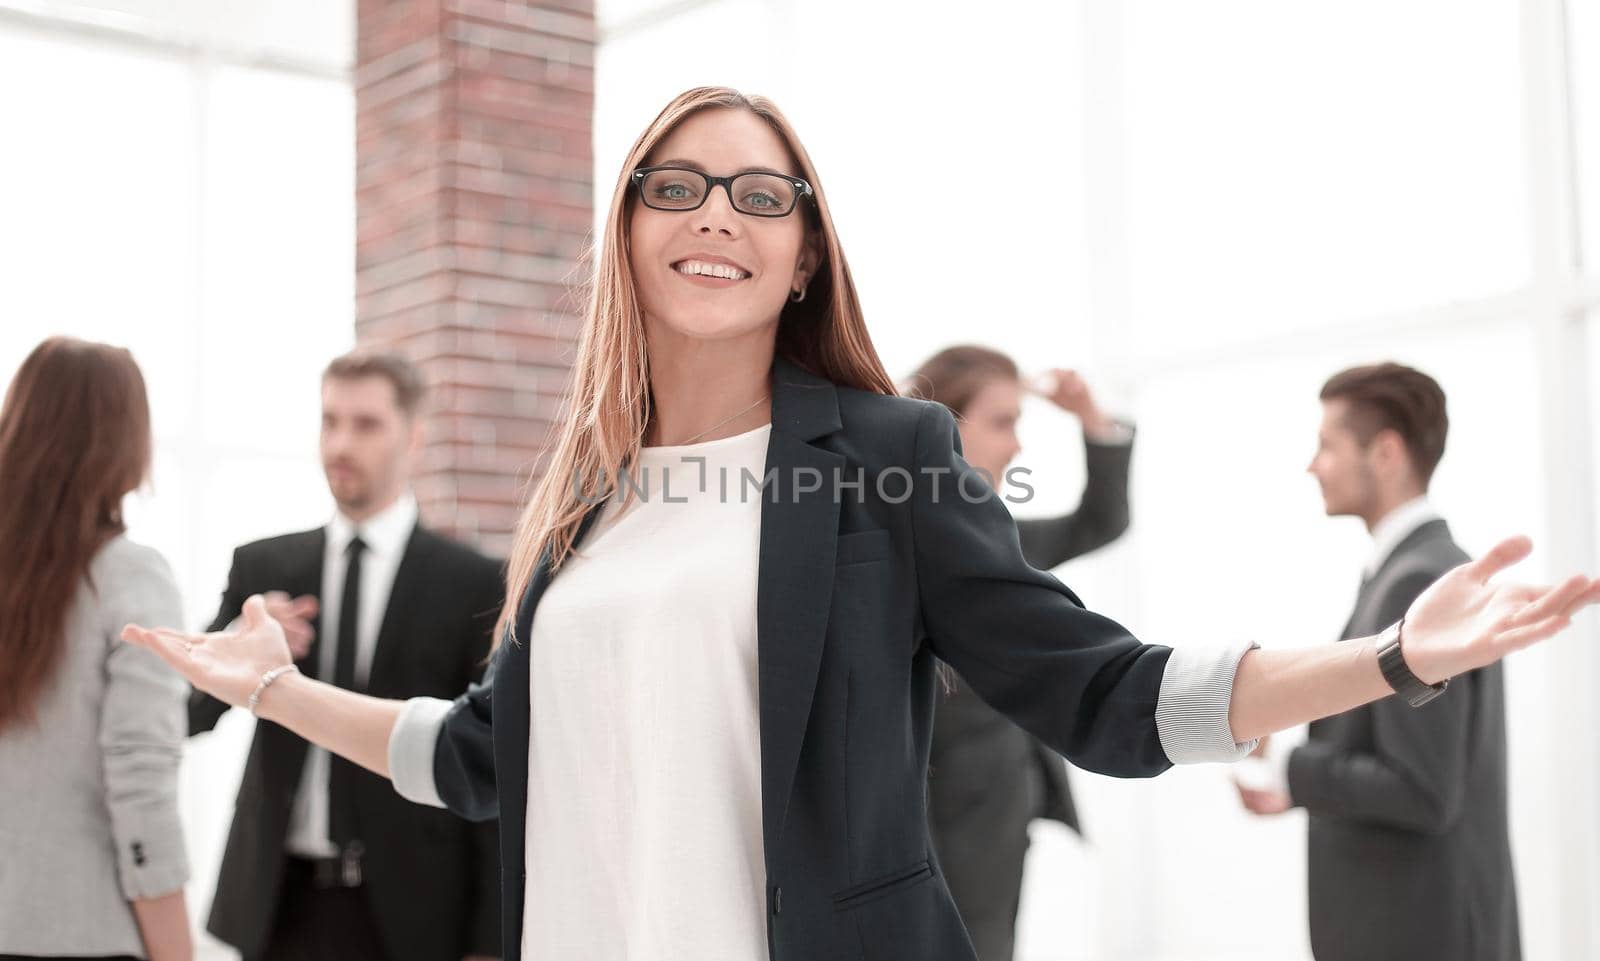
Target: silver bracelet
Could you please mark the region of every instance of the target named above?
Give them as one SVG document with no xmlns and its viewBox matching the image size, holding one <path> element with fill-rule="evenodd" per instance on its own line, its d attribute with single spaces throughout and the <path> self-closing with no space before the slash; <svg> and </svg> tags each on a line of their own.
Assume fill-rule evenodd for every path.
<svg viewBox="0 0 1600 961">
<path fill-rule="evenodd" d="M 248 707 L 251 713 L 255 715 L 260 698 L 265 690 L 281 676 L 287 673 L 299 671 L 298 667 L 291 663 L 270 670 L 264 673 L 257 687 L 248 698 Z"/>
</svg>

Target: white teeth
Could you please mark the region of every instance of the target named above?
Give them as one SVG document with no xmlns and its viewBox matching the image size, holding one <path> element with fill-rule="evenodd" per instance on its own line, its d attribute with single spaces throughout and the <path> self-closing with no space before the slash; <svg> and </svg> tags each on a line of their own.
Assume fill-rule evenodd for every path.
<svg viewBox="0 0 1600 961">
<path fill-rule="evenodd" d="M 687 260 L 676 264 L 675 269 L 686 275 L 701 275 L 733 280 L 740 280 L 748 278 L 748 273 L 730 265 L 692 260 Z"/>
</svg>

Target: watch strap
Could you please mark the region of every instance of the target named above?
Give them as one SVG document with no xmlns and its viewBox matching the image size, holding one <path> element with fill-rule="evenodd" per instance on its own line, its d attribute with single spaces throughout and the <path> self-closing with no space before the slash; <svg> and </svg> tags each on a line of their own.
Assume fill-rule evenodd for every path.
<svg viewBox="0 0 1600 961">
<path fill-rule="evenodd" d="M 1444 693 L 1450 680 L 1444 680 L 1434 685 L 1429 685 L 1420 680 L 1409 668 L 1404 660 L 1402 644 L 1404 617 L 1399 622 L 1382 632 L 1377 639 L 1379 667 L 1386 681 L 1394 691 L 1403 697 L 1414 707 L 1420 707 Z"/>
</svg>

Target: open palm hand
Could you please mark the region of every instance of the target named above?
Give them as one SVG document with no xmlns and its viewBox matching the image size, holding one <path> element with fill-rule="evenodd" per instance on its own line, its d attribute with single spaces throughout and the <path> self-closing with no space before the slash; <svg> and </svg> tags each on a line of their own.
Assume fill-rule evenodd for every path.
<svg viewBox="0 0 1600 961">
<path fill-rule="evenodd" d="M 196 635 L 164 627 L 151 628 L 129 623 L 122 631 L 122 639 L 152 650 L 197 688 L 233 706 L 244 706 L 266 671 L 292 663 L 292 654 L 282 625 L 270 615 L 263 597 L 256 594 L 245 601 L 241 618 L 230 630 Z"/>
<path fill-rule="evenodd" d="M 1453 569 L 1421 594 L 1407 612 L 1402 633 L 1402 650 L 1407 666 L 1422 682 L 1433 684 L 1495 662 L 1509 654 L 1563 631 L 1580 609 L 1600 601 L 1600 581 L 1578 574 L 1553 587 L 1489 582 L 1493 576 L 1528 556 L 1533 546 L 1526 537 L 1513 537 L 1501 542 L 1479 558 Z"/>
</svg>

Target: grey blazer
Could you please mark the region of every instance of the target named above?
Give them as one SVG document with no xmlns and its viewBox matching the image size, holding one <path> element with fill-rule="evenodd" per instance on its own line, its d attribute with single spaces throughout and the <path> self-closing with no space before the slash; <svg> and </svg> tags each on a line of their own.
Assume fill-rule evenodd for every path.
<svg viewBox="0 0 1600 961">
<path fill-rule="evenodd" d="M 183 622 L 178 590 L 169 566 L 157 552 L 119 537 L 107 543 L 94 558 L 66 621 L 66 654 L 39 705 L 37 722 L 0 729 L 0 935 L 0 954 L 89 956 L 146 955 L 128 900 L 166 895 L 182 887 L 190 876 L 176 802 L 178 773 L 185 728 L 186 683 L 150 652 L 117 640 L 124 623 L 175 624 Z"/>
<path fill-rule="evenodd" d="M 1317 961 L 1517 961 L 1520 957 L 1518 915 L 1507 824 L 1505 711 L 1502 668 L 1499 664 L 1453 679 L 1445 695 L 1418 709 L 1394 696 L 1311 725 L 1309 742 L 1292 753 L 1288 774 L 1293 801 L 1309 811 L 1309 904 L 1312 947 Z M 1415 598 L 1438 577 L 1469 558 L 1454 542 L 1444 521 L 1435 519 L 1405 538 L 1360 592 L 1356 609 L 1343 634 L 1345 639 L 1374 635 L 1401 618 Z"/>
</svg>

